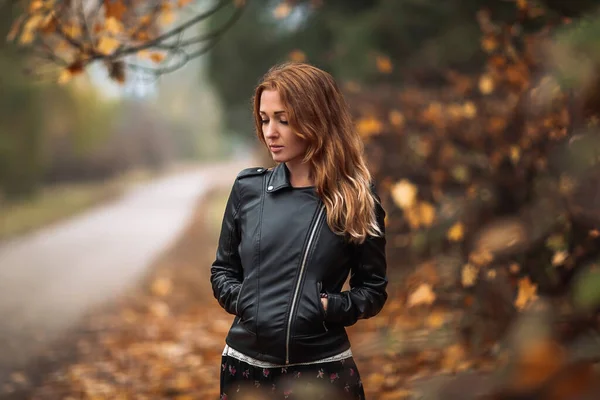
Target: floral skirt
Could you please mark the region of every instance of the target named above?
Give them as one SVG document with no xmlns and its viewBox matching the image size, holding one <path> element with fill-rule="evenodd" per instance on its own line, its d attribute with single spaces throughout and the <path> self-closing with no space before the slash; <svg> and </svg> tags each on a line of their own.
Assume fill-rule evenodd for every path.
<svg viewBox="0 0 600 400">
<path fill-rule="evenodd" d="M 314 400 L 319 399 L 338 400 L 364 400 L 365 396 L 361 380 L 354 359 L 350 357 L 343 360 L 309 365 L 298 365 L 281 368 L 265 368 L 253 366 L 230 356 L 223 356 L 221 366 L 220 391 L 220 400 L 252 399 L 277 400 L 281 399 L 296 400 Z"/>
</svg>

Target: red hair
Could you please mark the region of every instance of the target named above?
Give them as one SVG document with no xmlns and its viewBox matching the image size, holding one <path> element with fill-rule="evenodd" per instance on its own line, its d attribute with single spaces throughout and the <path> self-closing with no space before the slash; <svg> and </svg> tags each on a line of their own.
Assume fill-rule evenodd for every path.
<svg viewBox="0 0 600 400">
<path fill-rule="evenodd" d="M 253 100 L 256 131 L 258 138 L 266 145 L 262 132 L 262 126 L 260 114 L 260 100 L 263 90 L 277 90 L 286 109 L 289 125 L 295 134 L 307 141 L 308 145 L 304 161 L 310 164 L 318 196 L 322 199 L 326 207 L 328 224 L 333 232 L 348 237 L 351 242 L 362 243 L 369 235 L 376 236 L 382 235 L 375 216 L 375 204 L 377 200 L 370 189 L 371 177 L 364 158 L 364 145 L 354 126 L 349 108 L 333 77 L 327 72 L 305 63 L 285 63 L 271 68 L 256 88 Z"/>
</svg>

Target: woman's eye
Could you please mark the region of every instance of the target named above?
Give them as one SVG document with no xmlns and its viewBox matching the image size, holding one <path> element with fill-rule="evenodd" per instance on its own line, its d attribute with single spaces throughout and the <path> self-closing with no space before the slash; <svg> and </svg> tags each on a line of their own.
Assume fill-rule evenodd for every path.
<svg viewBox="0 0 600 400">
<path fill-rule="evenodd" d="M 264 124 L 265 124 L 269 122 L 268 120 L 261 120 L 261 123 Z"/>
<path fill-rule="evenodd" d="M 286 121 L 280 120 L 280 122 L 284 125 L 288 125 L 288 121 Z"/>
</svg>

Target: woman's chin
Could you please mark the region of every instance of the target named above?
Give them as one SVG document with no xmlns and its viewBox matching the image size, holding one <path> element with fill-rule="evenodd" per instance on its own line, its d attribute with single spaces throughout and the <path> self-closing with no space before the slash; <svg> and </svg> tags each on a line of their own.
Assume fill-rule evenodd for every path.
<svg viewBox="0 0 600 400">
<path fill-rule="evenodd" d="M 287 161 L 287 158 L 279 154 L 275 154 L 271 153 L 272 160 L 278 163 L 282 163 Z"/>
</svg>

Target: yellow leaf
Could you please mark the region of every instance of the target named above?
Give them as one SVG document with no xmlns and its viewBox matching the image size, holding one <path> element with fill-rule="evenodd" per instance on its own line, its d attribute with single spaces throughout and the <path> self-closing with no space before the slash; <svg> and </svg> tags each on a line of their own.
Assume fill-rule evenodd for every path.
<svg viewBox="0 0 600 400">
<path fill-rule="evenodd" d="M 360 119 L 357 123 L 357 131 L 363 138 L 367 138 L 373 135 L 381 133 L 382 129 L 382 125 L 380 121 L 373 117 L 367 117 Z"/>
<path fill-rule="evenodd" d="M 456 242 L 462 241 L 462 240 L 464 236 L 464 226 L 461 222 L 457 222 L 448 230 L 447 235 L 448 240 Z"/>
<path fill-rule="evenodd" d="M 402 180 L 393 185 L 391 189 L 391 193 L 394 203 L 400 208 L 404 209 L 410 207 L 415 203 L 416 197 L 418 190 L 416 186 L 406 179 L 402 179 Z"/>
<path fill-rule="evenodd" d="M 429 328 L 434 329 L 440 328 L 444 323 L 445 321 L 445 314 L 441 311 L 437 310 L 432 312 L 431 312 L 426 319 L 426 324 Z"/>
<path fill-rule="evenodd" d="M 491 36 L 489 35 L 482 38 L 481 43 L 483 50 L 489 53 L 493 52 L 498 46 L 498 42 L 495 36 Z"/>
<path fill-rule="evenodd" d="M 76 39 L 80 37 L 82 32 L 80 26 L 76 24 L 70 24 L 63 27 L 63 31 L 67 36 L 71 38 Z"/>
<path fill-rule="evenodd" d="M 483 249 L 479 248 L 471 253 L 469 256 L 469 261 L 479 266 L 487 265 L 488 264 L 492 261 L 493 261 L 494 257 L 491 252 L 485 249 Z"/>
<path fill-rule="evenodd" d="M 519 147 L 517 146 L 511 146 L 510 151 L 510 156 L 513 163 L 517 163 L 519 160 L 521 156 L 521 151 Z"/>
<path fill-rule="evenodd" d="M 29 13 L 32 14 L 33 14 L 40 9 L 43 8 L 44 5 L 42 0 L 32 0 L 29 6 Z"/>
<path fill-rule="evenodd" d="M 73 75 L 68 69 L 64 69 L 66 70 L 62 70 L 58 78 L 57 82 L 60 84 L 65 84 L 69 82 L 72 79 Z"/>
<path fill-rule="evenodd" d="M 288 57 L 291 61 L 296 62 L 304 62 L 306 61 L 306 57 L 305 53 L 300 50 L 295 50 L 291 52 L 290 53 Z"/>
<path fill-rule="evenodd" d="M 477 109 L 474 103 L 470 101 L 469 101 L 464 104 L 464 105 L 462 110 L 463 114 L 466 118 L 471 119 L 475 117 L 477 113 Z"/>
<path fill-rule="evenodd" d="M 44 19 L 41 15 L 37 14 L 32 16 L 25 22 L 21 36 L 18 43 L 25 44 L 30 44 L 35 38 L 35 32 L 42 23 L 43 23 Z"/>
<path fill-rule="evenodd" d="M 396 110 L 392 110 L 389 114 L 389 120 L 391 124 L 397 127 L 400 127 L 404 125 L 405 121 L 405 119 L 402 113 Z"/>
<path fill-rule="evenodd" d="M 420 222 L 423 226 L 428 227 L 432 225 L 435 219 L 436 213 L 435 207 L 431 204 L 423 201 L 419 205 Z"/>
<path fill-rule="evenodd" d="M 493 92 L 494 88 L 494 83 L 492 78 L 486 75 L 482 75 L 479 81 L 479 89 L 481 93 L 485 94 L 489 94 Z"/>
<path fill-rule="evenodd" d="M 524 277 L 518 281 L 518 292 L 517 297 L 514 304 L 520 310 L 524 309 L 529 303 L 537 297 L 537 285 L 532 283 L 529 277 Z"/>
<path fill-rule="evenodd" d="M 108 55 L 112 53 L 120 46 L 120 42 L 116 39 L 111 37 L 105 36 L 104 36 L 100 38 L 97 48 L 98 51 L 103 54 Z"/>
<path fill-rule="evenodd" d="M 412 293 L 409 296 L 407 302 L 408 307 L 411 307 L 419 305 L 428 305 L 432 304 L 435 300 L 436 296 L 432 289 L 431 284 L 423 283 Z"/>
<path fill-rule="evenodd" d="M 124 27 L 121 21 L 115 18 L 115 17 L 111 17 L 106 19 L 105 24 L 105 31 L 114 35 L 122 33 L 124 31 Z"/>
<path fill-rule="evenodd" d="M 552 265 L 554 266 L 562 265 L 567 258 L 569 254 L 568 252 L 563 250 L 564 251 L 558 251 L 553 254 L 552 261 Z"/>
<path fill-rule="evenodd" d="M 465 264 L 462 269 L 461 274 L 461 282 L 464 287 L 471 287 L 476 283 L 478 275 L 478 269 L 476 265 L 470 264 Z"/>
<path fill-rule="evenodd" d="M 162 25 L 168 25 L 174 22 L 175 20 L 175 16 L 174 12 L 170 9 L 166 9 L 161 12 L 161 13 L 159 17 L 159 23 Z"/>
<path fill-rule="evenodd" d="M 35 36 L 33 32 L 29 30 L 24 30 L 21 35 L 19 39 L 19 43 L 24 45 L 32 43 L 35 38 Z"/>
<path fill-rule="evenodd" d="M 190 4 L 194 0 L 178 0 L 178 7 L 182 8 Z"/>
<path fill-rule="evenodd" d="M 393 68 L 393 66 L 391 60 L 386 56 L 377 56 L 376 59 L 376 65 L 379 72 L 388 74 L 392 72 Z"/>
<path fill-rule="evenodd" d="M 283 2 L 280 4 L 274 9 L 273 14 L 276 19 L 283 19 L 287 17 L 291 12 L 291 7 L 287 2 Z"/>
</svg>

